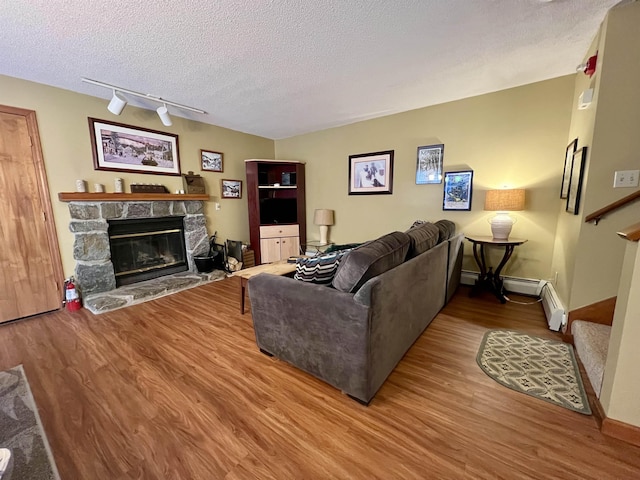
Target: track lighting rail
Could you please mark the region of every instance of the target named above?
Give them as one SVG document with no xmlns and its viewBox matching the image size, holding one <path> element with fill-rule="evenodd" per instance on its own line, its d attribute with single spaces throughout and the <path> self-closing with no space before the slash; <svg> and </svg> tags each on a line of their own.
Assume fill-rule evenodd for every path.
<svg viewBox="0 0 640 480">
<path fill-rule="evenodd" d="M 206 111 L 174 102 L 162 98 L 154 95 L 141 93 L 114 85 L 82 77 L 81 79 L 83 82 L 107 88 L 115 92 L 125 93 L 125 94 L 147 99 L 165 105 L 169 105 L 177 108 L 202 114 L 206 114 Z"/>
</svg>

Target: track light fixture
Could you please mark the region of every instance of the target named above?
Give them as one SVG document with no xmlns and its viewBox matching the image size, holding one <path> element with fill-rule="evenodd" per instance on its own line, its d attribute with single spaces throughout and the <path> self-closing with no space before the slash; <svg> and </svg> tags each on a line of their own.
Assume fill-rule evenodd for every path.
<svg viewBox="0 0 640 480">
<path fill-rule="evenodd" d="M 157 108 L 157 113 L 160 118 L 162 122 L 165 126 L 170 126 L 172 125 L 172 121 L 165 103 L 163 106 Z"/>
<path fill-rule="evenodd" d="M 127 104 L 126 99 L 122 96 L 115 90 L 113 90 L 113 95 L 111 100 L 107 108 L 112 113 L 116 115 L 120 115 L 122 111 Z"/>
<path fill-rule="evenodd" d="M 114 92 L 112 98 L 107 108 L 112 113 L 119 115 L 127 104 L 127 100 L 121 94 L 132 95 L 156 102 L 163 104 L 156 111 L 164 126 L 172 126 L 172 121 L 167 108 L 168 105 L 181 109 L 203 114 L 207 113 L 206 111 L 166 100 L 160 97 L 149 94 L 144 94 L 109 84 L 86 78 L 80 78 L 83 82 L 111 89 Z"/>
</svg>

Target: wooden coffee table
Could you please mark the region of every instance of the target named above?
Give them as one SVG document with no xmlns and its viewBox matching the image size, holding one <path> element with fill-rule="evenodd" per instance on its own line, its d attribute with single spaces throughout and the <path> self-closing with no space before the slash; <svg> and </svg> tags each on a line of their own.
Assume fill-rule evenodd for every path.
<svg viewBox="0 0 640 480">
<path fill-rule="evenodd" d="M 281 261 L 260 265 L 238 271 L 233 273 L 232 276 L 239 278 L 240 292 L 240 310 L 241 314 L 244 314 L 245 304 L 245 297 L 248 280 L 252 277 L 261 273 L 266 273 L 283 276 L 295 271 L 296 267 L 296 263 L 289 263 L 285 260 L 281 260 Z"/>
</svg>

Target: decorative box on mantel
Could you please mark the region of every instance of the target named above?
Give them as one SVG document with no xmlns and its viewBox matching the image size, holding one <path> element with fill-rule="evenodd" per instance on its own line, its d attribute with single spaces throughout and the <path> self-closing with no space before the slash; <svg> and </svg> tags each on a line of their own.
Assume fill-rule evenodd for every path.
<svg viewBox="0 0 640 480">
<path fill-rule="evenodd" d="M 193 256 L 206 254 L 209 250 L 209 240 L 203 208 L 203 201 L 210 199 L 207 195 L 101 193 L 59 193 L 59 200 L 69 203 L 70 220 L 69 229 L 74 235 L 74 247 L 73 254 L 76 261 L 75 276 L 84 295 L 116 289 L 116 283 L 108 236 L 108 220 L 115 219 L 152 218 L 172 216 L 184 216 L 184 230 L 185 244 L 189 271 L 196 272 Z"/>
</svg>

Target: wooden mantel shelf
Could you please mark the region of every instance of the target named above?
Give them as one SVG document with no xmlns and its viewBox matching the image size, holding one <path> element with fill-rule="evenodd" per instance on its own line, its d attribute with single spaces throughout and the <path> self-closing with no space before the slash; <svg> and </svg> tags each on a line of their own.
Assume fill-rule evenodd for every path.
<svg viewBox="0 0 640 480">
<path fill-rule="evenodd" d="M 179 194 L 157 193 L 88 193 L 66 192 L 60 192 L 58 195 L 59 200 L 63 202 L 84 202 L 107 201 L 123 201 L 127 202 L 138 201 L 207 201 L 211 198 L 206 194 Z"/>
</svg>

